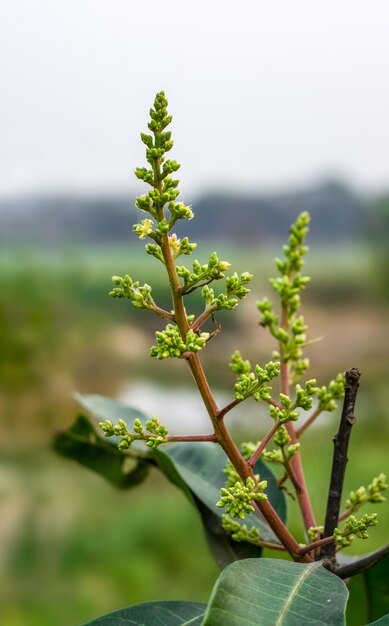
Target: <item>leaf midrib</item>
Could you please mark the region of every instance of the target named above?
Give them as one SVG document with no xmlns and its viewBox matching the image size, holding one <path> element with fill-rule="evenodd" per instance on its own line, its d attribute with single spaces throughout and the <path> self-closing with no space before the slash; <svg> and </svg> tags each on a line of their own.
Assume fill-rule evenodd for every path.
<svg viewBox="0 0 389 626">
<path fill-rule="evenodd" d="M 289 609 L 299 590 L 305 581 L 313 571 L 322 565 L 319 563 L 315 563 L 306 567 L 298 579 L 289 595 L 287 600 L 279 615 L 275 624 L 275 626 L 282 626 L 285 617 Z"/>
</svg>

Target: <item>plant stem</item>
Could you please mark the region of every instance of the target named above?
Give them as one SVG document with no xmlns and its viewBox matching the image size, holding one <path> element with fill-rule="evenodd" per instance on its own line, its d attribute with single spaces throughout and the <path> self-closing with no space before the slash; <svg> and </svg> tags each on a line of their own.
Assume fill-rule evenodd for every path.
<svg viewBox="0 0 389 626">
<path fill-rule="evenodd" d="M 191 353 L 186 360 L 190 368 L 214 428 L 215 439 L 221 446 L 244 482 L 249 477 L 255 480 L 252 470 L 238 449 L 222 419 L 218 419 L 220 411 L 216 403 L 202 367 L 198 354 Z M 170 247 L 167 233 L 165 233 L 160 244 L 170 283 L 176 324 L 185 342 L 189 327 L 183 299 L 183 293 Z M 298 552 L 299 548 L 298 544 L 268 500 L 264 500 L 259 502 L 257 507 L 265 518 L 280 541 L 287 549 L 294 560 L 301 561 L 310 561 L 308 557 L 300 556 Z M 155 186 L 161 193 L 162 187 L 160 168 L 160 163 L 158 160 L 153 167 Z M 157 211 L 158 222 L 165 216 L 162 208 Z"/>
<path fill-rule="evenodd" d="M 285 469 L 287 474 L 291 481 L 295 489 L 297 496 L 301 493 L 302 489 L 297 476 L 295 474 L 290 461 L 286 456 L 284 447 L 282 447 L 282 453 L 284 464 Z"/>
<path fill-rule="evenodd" d="M 290 468 L 296 478 L 299 489 L 297 493 L 298 500 L 306 531 L 311 527 L 317 526 L 314 515 L 305 479 L 300 450 L 299 449 L 290 460 Z M 282 342 L 280 342 L 281 368 L 280 366 L 281 384 L 281 392 L 289 397 L 289 368 L 288 364 L 284 359 L 284 348 Z M 289 327 L 288 316 L 288 308 L 286 303 L 282 308 L 281 327 L 287 332 Z M 291 439 L 291 444 L 296 444 L 298 441 L 293 423 L 289 421 L 286 425 L 287 431 Z"/>
<path fill-rule="evenodd" d="M 157 315 L 163 318 L 167 319 L 173 322 L 175 318 L 173 314 L 161 308 L 154 303 L 153 307 L 151 310 Z"/>
<path fill-rule="evenodd" d="M 276 421 L 273 426 L 268 432 L 262 440 L 248 461 L 248 464 L 253 468 L 266 446 L 272 438 L 278 429 L 281 424 L 279 421 Z"/>
<path fill-rule="evenodd" d="M 206 320 L 209 317 L 215 312 L 216 308 L 214 307 L 207 307 L 203 312 L 193 323 L 190 328 L 195 331 L 197 331 Z"/>
<path fill-rule="evenodd" d="M 305 554 L 310 552 L 320 547 L 331 543 L 334 542 L 334 537 L 332 534 L 332 536 L 320 539 L 306 546 L 300 548 L 300 554 Z"/>
<path fill-rule="evenodd" d="M 363 557 L 346 565 L 337 568 L 334 572 L 336 575 L 343 579 L 348 578 L 357 574 L 367 569 L 376 563 L 389 554 L 389 543 L 374 552 Z"/>
<path fill-rule="evenodd" d="M 201 441 L 216 442 L 216 438 L 215 434 L 211 434 L 207 435 L 178 435 L 166 436 L 166 440 L 170 442 L 190 442 L 192 441 L 197 442 Z"/>
<path fill-rule="evenodd" d="M 268 404 L 280 409 L 281 411 L 283 408 L 283 406 L 278 402 L 272 398 L 271 398 L 267 400 L 267 402 Z"/>
<path fill-rule="evenodd" d="M 301 427 L 295 430 L 296 436 L 298 439 L 305 431 L 315 420 L 322 412 L 322 411 L 318 406 L 303 424 Z"/>
<path fill-rule="evenodd" d="M 240 399 L 234 399 L 222 409 L 220 409 L 217 415 L 218 420 L 219 419 L 223 419 L 226 414 L 238 405 L 244 400 Z"/>
<path fill-rule="evenodd" d="M 333 439 L 334 447 L 332 469 L 329 488 L 325 520 L 324 537 L 331 536 L 338 522 L 343 485 L 347 461 L 348 461 L 347 454 L 352 427 L 356 420 L 354 413 L 355 404 L 361 373 L 357 368 L 352 368 L 345 373 L 345 394 L 341 418 L 338 432 Z M 330 544 L 323 547 L 321 551 L 321 556 L 329 562 L 332 568 L 336 567 L 336 558 L 335 556 L 336 548 L 335 544 Z"/>
<path fill-rule="evenodd" d="M 344 513 L 339 516 L 338 521 L 339 522 L 343 521 L 349 517 L 353 512 L 353 510 L 351 509 L 344 511 Z"/>
<path fill-rule="evenodd" d="M 259 540 L 257 544 L 254 545 L 256 545 L 267 548 L 280 551 L 286 551 L 286 549 L 283 545 L 265 541 Z"/>
</svg>

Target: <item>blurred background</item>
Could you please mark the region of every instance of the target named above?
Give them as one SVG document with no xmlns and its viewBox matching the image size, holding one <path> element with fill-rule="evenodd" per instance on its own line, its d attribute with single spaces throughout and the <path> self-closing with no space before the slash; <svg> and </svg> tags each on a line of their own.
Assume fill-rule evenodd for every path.
<svg viewBox="0 0 389 626">
<path fill-rule="evenodd" d="M 146 130 L 148 111 L 156 92 L 164 88 L 169 100 L 175 146 L 171 156 L 180 162 L 181 197 L 196 213 L 182 232 L 199 244 L 197 256 L 203 263 L 214 249 L 237 270 L 254 272 L 252 295 L 233 313 L 217 316 L 224 330 L 204 352 L 204 366 L 220 403 L 231 400 L 234 385 L 227 361 L 234 350 L 261 364 L 275 347 L 259 325 L 255 301 L 269 293 L 268 280 L 290 224 L 302 209 L 311 212 L 310 253 L 305 266 L 313 281 L 306 291 L 303 310 L 312 337 L 324 337 L 310 348 L 311 374 L 323 385 L 345 368 L 359 367 L 363 373 L 345 490 L 365 484 L 388 467 L 388 366 L 389 100 L 389 7 L 385 1 L 257 1 L 138 2 L 91 0 L 15 0 L 3 3 L 0 40 L 2 77 L 0 175 L 0 622 L 9 626 L 70 626 L 122 606 L 150 599 L 193 599 L 206 601 L 218 570 L 208 552 L 198 517 L 182 495 L 155 472 L 144 486 L 122 494 L 83 468 L 57 457 L 50 448 L 54 434 L 70 424 L 77 411 L 73 391 L 113 395 L 167 421 L 176 432 L 203 432 L 206 419 L 185 366 L 179 362 L 156 362 L 146 356 L 161 322 L 123 302 L 108 298 L 111 274 L 126 274 L 152 285 L 158 304 L 170 308 L 166 281 L 156 261 L 146 255 L 130 228 L 139 218 L 133 202 L 145 189 L 131 172 L 146 163 L 139 133 Z M 319 519 L 324 511 L 333 437 L 339 417 L 338 412 L 326 415 L 307 435 L 303 453 Z M 246 403 L 230 417 L 237 439 L 259 438 L 267 429 L 267 417 Z M 389 516 L 386 505 L 381 506 L 381 523 L 372 530 L 370 542 L 355 549 L 369 551 L 384 542 Z M 292 522 L 298 533 L 298 518 L 292 506 Z M 364 623 L 361 610 L 352 624 Z M 198 311 L 201 303 L 193 297 L 193 311 Z"/>
</svg>

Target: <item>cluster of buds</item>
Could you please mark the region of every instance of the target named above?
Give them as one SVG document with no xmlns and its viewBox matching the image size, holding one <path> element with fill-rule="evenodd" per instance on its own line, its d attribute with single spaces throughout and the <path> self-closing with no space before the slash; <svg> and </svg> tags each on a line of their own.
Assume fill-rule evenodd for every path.
<svg viewBox="0 0 389 626">
<path fill-rule="evenodd" d="M 283 464 L 287 463 L 297 452 L 300 447 L 300 443 L 291 444 L 291 439 L 284 425 L 280 425 L 273 439 L 273 442 L 278 448 L 270 451 L 264 450 L 261 455 L 264 459 L 273 462 L 277 462 Z"/>
<path fill-rule="evenodd" d="M 356 537 L 363 539 L 369 538 L 367 530 L 370 527 L 375 526 L 378 522 L 376 513 L 371 514 L 366 514 L 358 521 L 355 516 L 351 515 L 347 520 L 343 532 L 338 528 L 334 528 L 334 536 L 335 542 L 338 546 L 345 547 L 349 546 Z"/>
<path fill-rule="evenodd" d="M 260 535 L 259 530 L 253 526 L 249 529 L 245 524 L 241 524 L 237 521 L 232 519 L 229 515 L 226 514 L 222 516 L 222 526 L 226 531 L 231 533 L 231 538 L 236 541 L 240 542 L 244 541 L 255 545 L 259 545 Z"/>
<path fill-rule="evenodd" d="M 339 373 L 334 380 L 331 380 L 328 386 L 324 386 L 317 388 L 315 394 L 319 402 L 318 409 L 321 411 L 326 411 L 330 412 L 335 410 L 337 408 L 337 404 L 336 400 L 342 399 L 344 396 L 344 389 L 345 377 L 344 373 Z"/>
<path fill-rule="evenodd" d="M 373 503 L 380 503 L 385 501 L 387 499 L 382 494 L 388 487 L 386 480 L 386 476 L 382 473 L 377 477 L 375 477 L 370 485 L 368 485 L 367 489 L 363 486 L 359 487 L 356 491 L 351 491 L 347 500 L 346 506 L 349 511 L 355 511 L 368 502 Z"/>
<path fill-rule="evenodd" d="M 324 526 L 321 525 L 317 526 L 313 526 L 309 528 L 308 527 L 307 534 L 309 538 L 312 542 L 319 540 L 324 532 Z"/>
<path fill-rule="evenodd" d="M 221 496 L 220 500 L 216 504 L 216 506 L 223 508 L 233 517 L 243 519 L 255 510 L 251 503 L 253 501 L 262 501 L 267 499 L 267 495 L 263 492 L 267 486 L 267 481 L 261 481 L 256 484 L 252 478 L 248 477 L 245 484 L 241 482 L 236 482 L 234 486 L 227 488 L 221 488 L 220 492 Z"/>
<path fill-rule="evenodd" d="M 155 304 L 151 294 L 152 289 L 148 284 L 140 285 L 139 281 L 133 282 L 130 276 L 128 274 L 123 277 L 119 276 L 113 276 L 112 281 L 115 286 L 109 293 L 110 296 L 116 298 L 126 298 L 131 300 L 133 305 L 138 308 L 142 308 L 150 310 L 155 310 Z"/>
<path fill-rule="evenodd" d="M 181 202 L 170 202 L 168 206 L 169 211 L 171 215 L 169 222 L 169 226 L 172 227 L 178 219 L 185 219 L 189 220 L 193 219 L 194 215 L 191 207 Z"/>
<path fill-rule="evenodd" d="M 99 424 L 106 437 L 116 436 L 121 438 L 118 444 L 118 449 L 123 450 L 128 449 L 133 441 L 137 440 L 141 440 L 145 441 L 147 446 L 156 448 L 161 444 L 167 442 L 166 436 L 168 435 L 168 431 L 165 426 L 161 425 L 156 417 L 153 417 L 146 421 L 145 428 L 140 419 L 136 418 L 133 425 L 133 432 L 129 431 L 126 422 L 122 419 L 118 419 L 118 424 L 114 425 L 109 419 Z"/>
<path fill-rule="evenodd" d="M 160 359 L 181 357 L 186 353 L 195 353 L 201 350 L 205 345 L 209 337 L 209 333 L 204 332 L 199 334 L 192 330 L 189 330 L 184 341 L 177 326 L 174 324 L 168 324 L 164 331 L 156 331 L 156 339 L 157 345 L 152 347 L 150 350 L 150 356 Z"/>
<path fill-rule="evenodd" d="M 251 372 L 251 365 L 249 361 L 243 359 L 237 350 L 231 357 L 230 367 L 237 376 L 237 381 L 235 385 L 235 398 L 239 400 L 243 400 L 249 397 L 253 397 L 257 401 L 263 400 L 268 401 L 271 397 L 270 395 L 271 387 L 265 384 L 278 376 L 280 371 L 280 366 L 279 362 L 269 361 L 263 369 L 258 365 L 255 366 L 255 372 Z"/>
<path fill-rule="evenodd" d="M 260 322 L 262 326 L 268 327 L 271 334 L 276 338 L 280 345 L 282 362 L 291 365 L 292 382 L 296 382 L 304 373 L 309 366 L 309 360 L 303 357 L 303 348 L 312 343 L 306 337 L 307 327 L 302 316 L 296 317 L 295 315 L 300 306 L 300 292 L 305 288 L 309 281 L 309 277 L 301 275 L 300 271 L 304 263 L 304 256 L 308 250 L 304 243 L 308 230 L 310 218 L 307 212 L 303 212 L 298 217 L 295 223 L 291 226 L 288 243 L 284 248 L 284 258 L 275 260 L 277 268 L 280 273 L 279 277 L 270 279 L 270 283 L 280 298 L 282 307 L 287 313 L 289 331 L 282 327 L 279 317 L 273 310 L 273 304 L 266 298 L 256 304 L 261 314 Z"/>
<path fill-rule="evenodd" d="M 227 478 L 225 485 L 226 488 L 235 486 L 234 485 L 241 479 L 233 464 L 228 459 L 226 466 L 223 471 Z M 240 447 L 241 453 L 245 460 L 249 460 L 253 453 L 254 453 L 260 442 L 255 443 L 253 442 L 243 442 Z M 259 475 L 255 475 L 255 479 L 259 482 Z"/>
<path fill-rule="evenodd" d="M 283 408 L 276 406 L 270 405 L 269 409 L 269 413 L 272 418 L 282 424 L 284 424 L 290 421 L 296 421 L 300 414 L 296 409 L 301 408 L 305 410 L 308 410 L 312 408 L 312 397 L 316 391 L 316 379 L 311 379 L 306 382 L 304 387 L 297 384 L 295 388 L 295 399 L 293 403 L 290 397 L 284 394 L 280 393 L 280 402 Z"/>
<path fill-rule="evenodd" d="M 181 289 L 183 294 L 189 293 L 195 289 L 201 287 L 214 280 L 218 280 L 224 278 L 224 272 L 230 268 L 231 264 L 225 261 L 219 261 L 216 251 L 214 252 L 209 257 L 208 263 L 201 265 L 198 260 L 195 260 L 192 265 L 192 271 L 184 266 L 177 266 L 177 274 L 183 281 L 183 285 Z"/>
<path fill-rule="evenodd" d="M 235 308 L 240 300 L 246 297 L 251 292 L 246 286 L 252 279 L 252 275 L 247 272 L 243 272 L 239 277 L 237 273 L 235 273 L 231 276 L 226 278 L 226 292 L 215 296 L 214 290 L 207 285 L 203 287 L 201 294 L 208 308 L 212 308 L 214 311 L 223 309 L 227 310 L 231 310 Z"/>
</svg>

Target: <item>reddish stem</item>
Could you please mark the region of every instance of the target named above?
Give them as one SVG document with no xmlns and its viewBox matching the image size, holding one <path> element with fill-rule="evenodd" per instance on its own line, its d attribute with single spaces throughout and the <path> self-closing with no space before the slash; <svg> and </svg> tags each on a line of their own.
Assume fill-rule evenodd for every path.
<svg viewBox="0 0 389 626">
<path fill-rule="evenodd" d="M 307 546 L 300 548 L 299 553 L 302 555 L 306 554 L 318 548 L 328 544 L 333 543 L 334 539 L 334 535 L 315 541 Z"/>
<path fill-rule="evenodd" d="M 278 429 L 281 424 L 279 421 L 276 421 L 273 426 L 260 443 L 248 461 L 248 464 L 253 468 L 266 446 L 272 438 Z"/>
<path fill-rule="evenodd" d="M 258 542 L 258 546 L 267 548 L 280 551 L 287 551 L 285 547 L 283 545 L 265 541 L 259 540 Z"/>
<path fill-rule="evenodd" d="M 353 512 L 351 509 L 350 510 L 346 510 L 344 513 L 339 516 L 338 521 L 339 522 L 343 521 L 349 517 Z"/>
<path fill-rule="evenodd" d="M 176 320 L 175 319 L 175 315 L 161 308 L 155 304 L 154 305 L 152 309 L 151 309 L 154 313 L 163 318 L 172 321 Z"/>
<path fill-rule="evenodd" d="M 210 308 L 205 308 L 205 309 L 201 315 L 196 319 L 190 327 L 192 331 L 197 331 L 208 318 L 209 317 L 215 312 L 216 308 L 214 307 L 208 307 Z"/>
<path fill-rule="evenodd" d="M 216 416 L 219 419 L 223 419 L 226 414 L 243 401 L 242 399 L 235 399 L 226 405 L 223 409 L 219 410 Z"/>
<path fill-rule="evenodd" d="M 305 422 L 304 422 L 300 428 L 296 429 L 296 437 L 299 438 L 305 431 L 315 420 L 322 412 L 322 411 L 318 406 Z"/>
<path fill-rule="evenodd" d="M 216 438 L 215 434 L 211 434 L 207 435 L 178 435 L 166 436 L 166 440 L 170 442 L 170 441 L 175 442 L 185 442 L 198 441 L 196 442 L 203 441 L 216 442 Z"/>
<path fill-rule="evenodd" d="M 301 512 L 306 530 L 317 525 L 315 519 L 305 479 L 301 456 L 298 450 L 295 455 L 290 459 L 289 466 L 299 486 L 299 490 L 297 495 Z M 281 365 L 280 369 L 281 383 L 281 392 L 289 397 L 289 365 L 283 360 L 284 350 L 283 344 L 280 342 Z M 292 446 L 298 442 L 293 422 L 287 422 L 286 428 L 291 440 Z M 286 304 L 282 308 L 281 327 L 288 332 L 288 309 Z"/>
</svg>

